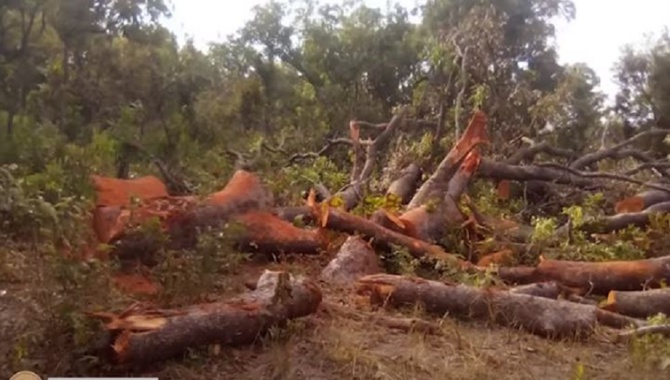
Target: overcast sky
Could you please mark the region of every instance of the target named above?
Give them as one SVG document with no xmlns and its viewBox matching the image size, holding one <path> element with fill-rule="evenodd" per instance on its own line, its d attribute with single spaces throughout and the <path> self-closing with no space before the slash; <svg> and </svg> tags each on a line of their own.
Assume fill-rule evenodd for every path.
<svg viewBox="0 0 670 380">
<path fill-rule="evenodd" d="M 651 33 L 657 34 L 670 25 L 670 0 L 574 0 L 576 7 L 576 19 L 569 23 L 560 22 L 557 26 L 557 45 L 561 62 L 584 62 L 594 69 L 600 77 L 602 89 L 611 96 L 617 88 L 612 80 L 612 67 L 619 56 L 621 46 L 627 43 L 643 43 L 645 35 Z M 194 38 L 198 46 L 205 48 L 210 41 L 221 41 L 229 34 L 233 33 L 251 17 L 251 8 L 258 4 L 266 3 L 268 0 L 249 0 L 237 2 L 218 0 L 172 0 L 174 7 L 173 17 L 166 23 L 181 37 L 188 35 Z M 385 8 L 387 0 L 364 0 L 368 6 Z M 418 0 L 393 0 L 407 7 L 414 6 Z"/>
</svg>

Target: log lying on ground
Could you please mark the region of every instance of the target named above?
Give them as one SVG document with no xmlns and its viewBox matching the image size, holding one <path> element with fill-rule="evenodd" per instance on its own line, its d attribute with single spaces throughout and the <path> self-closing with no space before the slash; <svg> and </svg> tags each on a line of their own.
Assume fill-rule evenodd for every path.
<svg viewBox="0 0 670 380">
<path fill-rule="evenodd" d="M 327 241 L 320 231 L 301 229 L 275 215 L 272 207 L 273 197 L 255 174 L 239 170 L 233 176 L 224 189 L 211 195 L 202 203 L 193 198 L 183 199 L 174 197 L 148 201 L 140 205 L 137 209 L 119 211 L 128 215 L 124 219 L 120 213 L 111 224 L 113 228 L 102 228 L 113 231 L 108 242 L 114 246 L 113 253 L 123 260 L 138 260 L 147 265 L 155 265 L 153 255 L 163 243 L 159 237 L 136 227 L 153 216 L 158 216 L 162 229 L 169 238 L 169 247 L 173 249 L 188 249 L 196 246 L 199 234 L 208 230 L 224 231 L 228 225 L 240 226 L 230 236 L 238 248 L 248 251 L 271 253 L 291 252 L 295 253 L 314 254 L 318 253 L 327 246 Z"/>
<path fill-rule="evenodd" d="M 489 142 L 486 130 L 487 117 L 482 111 L 476 111 L 468 126 L 459 140 L 443 160 L 435 171 L 431 176 L 419 189 L 407 206 L 408 210 L 426 204 L 433 198 L 442 199 L 446 193 L 450 181 L 467 155 L 478 146 Z"/>
<path fill-rule="evenodd" d="M 351 285 L 359 278 L 365 275 L 373 274 L 382 272 L 376 255 L 373 248 L 366 242 L 358 236 L 349 236 L 339 250 L 335 257 L 322 271 L 321 278 L 331 285 L 342 286 L 347 286 Z"/>
<path fill-rule="evenodd" d="M 670 316 L 670 289 L 666 288 L 641 291 L 611 291 L 608 296 L 606 302 L 602 307 L 603 309 L 638 318 L 646 318 L 661 313 Z"/>
<path fill-rule="evenodd" d="M 110 332 L 111 338 L 106 354 L 112 363 L 121 364 L 146 364 L 172 358 L 182 353 L 189 348 L 209 344 L 236 345 L 252 343 L 270 327 L 284 323 L 288 320 L 303 317 L 315 312 L 322 300 L 321 290 L 312 282 L 305 279 L 290 278 L 287 272 L 274 272 L 266 270 L 259 279 L 256 289 L 230 301 L 198 305 L 172 310 L 130 310 L 118 315 L 107 313 L 89 313 L 91 317 L 106 320 L 105 329 Z"/>
<path fill-rule="evenodd" d="M 156 177 L 152 176 L 148 176 L 131 179 L 122 179 L 98 176 L 92 174 L 91 179 L 96 195 L 96 206 L 127 206 L 131 204 L 132 198 L 143 200 L 161 198 L 165 198 L 169 196 L 166 186 Z"/>
<path fill-rule="evenodd" d="M 363 277 L 358 282 L 358 293 L 369 294 L 371 304 L 400 307 L 420 305 L 426 312 L 440 316 L 447 314 L 462 319 L 489 320 L 504 326 L 513 327 L 520 327 L 529 332 L 548 338 L 584 338 L 592 333 L 598 322 L 619 327 L 628 323 L 639 324 L 634 320 L 601 310 L 592 306 L 516 293 L 489 289 L 481 289 L 458 284 L 449 284 L 412 277 L 406 277 L 384 274 Z"/>
<path fill-rule="evenodd" d="M 540 263 L 535 267 L 504 267 L 498 268 L 498 276 L 505 281 L 511 283 L 525 284 L 546 281 L 556 281 L 566 286 L 581 289 L 591 294 L 605 295 L 614 290 L 627 290 L 631 291 L 659 287 L 662 281 L 670 281 L 670 256 L 656 258 L 627 261 L 585 262 L 541 259 Z"/>
<path fill-rule="evenodd" d="M 473 267 L 471 263 L 466 262 L 454 255 L 446 253 L 442 248 L 383 227 L 374 222 L 322 204 L 312 208 L 313 218 L 323 227 L 352 234 L 359 233 L 369 238 L 373 239 L 375 244 L 379 244 L 383 246 L 396 245 L 407 248 L 412 255 L 418 258 L 426 257 L 450 262 L 460 267 L 465 269 Z"/>
<path fill-rule="evenodd" d="M 626 213 L 631 213 L 640 212 L 651 206 L 664 202 L 670 201 L 670 193 L 658 190 L 652 190 L 645 191 L 620 201 L 615 206 L 615 211 L 617 214 Z"/>
</svg>

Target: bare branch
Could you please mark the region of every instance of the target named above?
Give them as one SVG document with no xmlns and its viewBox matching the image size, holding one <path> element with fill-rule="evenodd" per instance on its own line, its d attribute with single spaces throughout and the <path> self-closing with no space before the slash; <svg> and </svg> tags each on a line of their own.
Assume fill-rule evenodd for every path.
<svg viewBox="0 0 670 380">
<path fill-rule="evenodd" d="M 617 152 L 641 139 L 648 137 L 661 137 L 670 134 L 670 130 L 656 128 L 643 132 L 639 133 L 629 139 L 622 142 L 614 146 L 604 150 L 602 150 L 588 154 L 574 161 L 570 166 L 570 168 L 578 170 L 588 167 L 596 162 L 613 156 Z"/>
</svg>

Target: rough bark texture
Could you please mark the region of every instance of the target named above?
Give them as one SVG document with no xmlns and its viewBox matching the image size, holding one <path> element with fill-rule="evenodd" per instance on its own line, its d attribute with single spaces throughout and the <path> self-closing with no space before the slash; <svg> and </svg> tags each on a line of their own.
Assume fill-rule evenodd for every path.
<svg viewBox="0 0 670 380">
<path fill-rule="evenodd" d="M 580 289 L 591 294 L 605 295 L 614 290 L 641 290 L 647 287 L 658 287 L 662 281 L 670 281 L 670 255 L 664 257 L 640 260 L 626 261 L 591 262 L 564 261 L 558 260 L 543 260 L 535 267 L 513 267 L 507 268 L 503 267 L 498 269 L 498 274 L 504 281 L 524 284 L 545 281 L 555 281 L 567 286 Z"/>
<path fill-rule="evenodd" d="M 611 291 L 608 296 L 606 303 L 602 306 L 603 309 L 629 316 L 639 318 L 646 318 L 661 313 L 670 316 L 670 289 L 665 288 L 661 289 L 655 289 L 643 291 Z"/>
<path fill-rule="evenodd" d="M 414 163 L 411 163 L 401 171 L 399 178 L 392 182 L 386 193 L 388 195 L 394 195 L 400 199 L 401 204 L 407 204 L 415 193 L 420 182 L 422 174 L 422 171 L 420 167 Z"/>
<path fill-rule="evenodd" d="M 292 279 L 288 281 L 288 288 L 280 288 L 287 285 L 280 280 L 286 272 L 276 272 L 266 271 L 258 281 L 256 290 L 247 293 L 238 298 L 223 302 L 190 306 L 182 309 L 128 311 L 119 315 L 107 313 L 91 313 L 92 317 L 106 320 L 105 327 L 110 333 L 111 339 L 107 352 L 111 361 L 118 364 L 127 363 L 146 364 L 171 358 L 182 353 L 191 347 L 217 343 L 224 345 L 250 344 L 271 326 L 283 323 L 290 319 L 300 318 L 315 312 L 322 299 L 321 291 L 313 282 L 303 279 Z M 283 294 L 288 289 L 290 293 L 287 297 L 274 297 Z"/>
<path fill-rule="evenodd" d="M 361 238 L 357 236 L 350 236 L 340 248 L 336 256 L 323 270 L 321 274 L 321 278 L 330 284 L 338 286 L 347 286 L 351 285 L 359 278 L 365 275 L 373 274 L 382 272 L 378 260 L 378 258 L 370 244 L 366 242 Z"/>
<path fill-rule="evenodd" d="M 384 304 L 397 307 L 421 305 L 426 312 L 442 316 L 446 314 L 463 319 L 489 320 L 504 326 L 520 327 L 534 334 L 551 338 L 567 337 L 572 338 L 586 337 L 591 334 L 598 321 L 595 308 L 591 306 L 504 291 L 480 289 L 463 285 L 455 285 L 421 279 L 383 274 L 363 277 L 359 281 L 359 292 L 369 294 L 372 304 Z"/>
</svg>

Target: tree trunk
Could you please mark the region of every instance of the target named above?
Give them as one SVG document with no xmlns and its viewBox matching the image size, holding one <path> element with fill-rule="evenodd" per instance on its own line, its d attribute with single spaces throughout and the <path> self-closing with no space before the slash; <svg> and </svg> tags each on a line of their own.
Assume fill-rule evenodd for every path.
<svg viewBox="0 0 670 380">
<path fill-rule="evenodd" d="M 603 305 L 603 309 L 619 313 L 625 315 L 638 318 L 646 318 L 661 313 L 670 316 L 670 289 L 665 288 L 642 291 L 610 291 L 605 305 Z"/>
<path fill-rule="evenodd" d="M 131 310 L 117 315 L 110 313 L 89 313 L 91 317 L 106 320 L 105 327 L 110 333 L 110 341 L 104 350 L 104 354 L 112 363 L 121 364 L 129 363 L 138 364 L 147 364 L 172 358 L 191 348 L 208 344 L 236 345 L 253 343 L 263 333 L 273 326 L 280 325 L 291 319 L 300 318 L 315 312 L 322 300 L 321 290 L 312 282 L 304 279 L 284 280 L 289 273 L 266 271 L 258 281 L 256 289 L 237 298 L 226 301 L 192 306 L 180 309 L 168 310 Z"/>
<path fill-rule="evenodd" d="M 498 269 L 498 275 L 506 282 L 524 284 L 545 281 L 556 281 L 566 286 L 581 289 L 585 293 L 605 295 L 614 290 L 641 290 L 647 287 L 659 287 L 662 281 L 670 281 L 670 255 L 658 258 L 627 261 L 588 262 L 551 260 L 543 260 L 535 267 L 513 267 L 507 268 L 503 267 Z"/>
<path fill-rule="evenodd" d="M 426 312 L 440 316 L 448 314 L 461 319 L 489 320 L 503 326 L 512 327 L 519 327 L 531 333 L 548 338 L 584 338 L 590 336 L 599 321 L 606 324 L 619 326 L 629 322 L 637 324 L 634 320 L 617 316 L 599 309 L 593 306 L 505 291 L 479 288 L 386 274 L 365 276 L 359 280 L 359 293 L 369 294 L 371 304 L 399 307 L 420 305 Z"/>
</svg>

